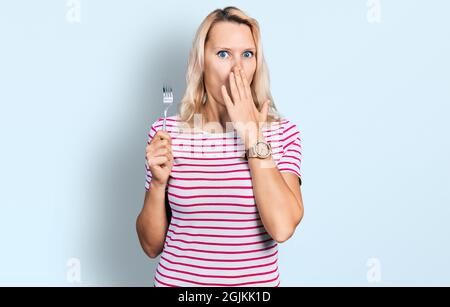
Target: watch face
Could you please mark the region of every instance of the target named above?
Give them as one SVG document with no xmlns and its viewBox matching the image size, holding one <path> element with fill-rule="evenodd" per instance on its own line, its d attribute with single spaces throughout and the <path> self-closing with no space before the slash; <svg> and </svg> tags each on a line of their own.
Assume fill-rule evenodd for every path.
<svg viewBox="0 0 450 307">
<path fill-rule="evenodd" d="M 269 155 L 270 151 L 270 150 L 267 144 L 263 142 L 258 142 L 256 146 L 256 151 L 259 156 L 263 156 L 264 157 Z"/>
</svg>

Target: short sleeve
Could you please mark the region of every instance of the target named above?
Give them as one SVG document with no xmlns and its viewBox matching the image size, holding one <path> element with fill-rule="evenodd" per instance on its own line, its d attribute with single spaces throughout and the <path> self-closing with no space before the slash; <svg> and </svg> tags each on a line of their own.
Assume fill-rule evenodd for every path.
<svg viewBox="0 0 450 307">
<path fill-rule="evenodd" d="M 301 183 L 301 157 L 302 159 L 301 135 L 299 130 L 296 124 L 287 120 L 283 125 L 283 131 L 281 141 L 283 152 L 280 159 L 278 163 L 278 168 L 280 172 L 290 172 L 295 174 L 299 177 L 300 185 Z"/>
<path fill-rule="evenodd" d="M 147 136 L 147 141 L 146 146 L 150 143 L 157 131 L 161 129 L 161 125 L 159 123 L 160 120 L 159 119 L 152 124 Z M 150 183 L 152 178 L 152 174 L 149 167 L 148 166 L 146 154 L 144 157 L 145 161 L 146 179 L 145 185 L 145 189 L 148 191 L 150 187 Z"/>
</svg>

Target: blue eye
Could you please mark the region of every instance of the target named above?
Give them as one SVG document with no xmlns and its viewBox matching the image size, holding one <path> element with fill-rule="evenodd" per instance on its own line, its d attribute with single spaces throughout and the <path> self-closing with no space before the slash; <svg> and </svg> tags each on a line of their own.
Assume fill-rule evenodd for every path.
<svg viewBox="0 0 450 307">
<path fill-rule="evenodd" d="M 222 50 L 217 53 L 218 54 L 220 58 L 225 58 L 219 55 L 223 53 L 228 53 L 226 51 Z"/>
<path fill-rule="evenodd" d="M 222 50 L 217 53 L 217 54 L 220 58 L 225 59 L 226 57 L 227 54 L 228 56 L 228 51 Z M 244 57 L 249 58 L 253 57 L 254 53 L 251 51 L 245 51 L 244 53 Z M 222 56 L 223 55 L 225 56 Z"/>
</svg>

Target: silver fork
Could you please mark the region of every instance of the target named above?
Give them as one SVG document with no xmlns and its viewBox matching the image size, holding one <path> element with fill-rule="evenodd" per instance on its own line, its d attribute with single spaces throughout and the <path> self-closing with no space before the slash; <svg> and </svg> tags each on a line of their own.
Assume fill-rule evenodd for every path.
<svg viewBox="0 0 450 307">
<path fill-rule="evenodd" d="M 163 130 L 166 131 L 166 124 L 167 112 L 170 106 L 172 105 L 173 101 L 173 92 L 171 87 L 167 85 L 163 85 L 163 103 L 165 106 L 163 124 Z"/>
</svg>

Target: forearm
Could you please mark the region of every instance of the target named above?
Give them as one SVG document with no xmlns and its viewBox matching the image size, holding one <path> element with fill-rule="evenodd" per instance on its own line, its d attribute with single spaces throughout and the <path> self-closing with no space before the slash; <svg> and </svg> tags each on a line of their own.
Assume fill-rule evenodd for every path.
<svg viewBox="0 0 450 307">
<path fill-rule="evenodd" d="M 302 210 L 293 192 L 292 192 L 279 171 L 271 155 L 270 157 L 264 159 L 252 158 L 248 160 L 252 181 L 254 197 L 262 221 L 266 230 L 273 239 L 279 242 L 287 240 L 294 232 L 296 227 L 300 221 L 302 216 Z M 264 139 L 261 134 L 258 139 Z"/>
<path fill-rule="evenodd" d="M 150 181 L 150 187 L 149 191 L 146 195 L 143 208 L 140 213 L 137 219 L 136 224 L 137 231 L 140 243 L 146 253 L 149 257 L 154 258 L 160 253 L 163 247 L 168 227 L 167 217 L 165 207 L 165 185 L 157 185 Z"/>
</svg>

